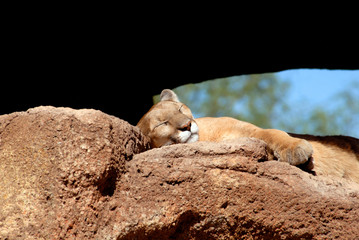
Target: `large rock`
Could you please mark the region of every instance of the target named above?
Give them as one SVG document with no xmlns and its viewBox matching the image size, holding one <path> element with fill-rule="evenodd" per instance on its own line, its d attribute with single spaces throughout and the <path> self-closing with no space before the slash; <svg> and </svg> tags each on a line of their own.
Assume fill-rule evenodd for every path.
<svg viewBox="0 0 359 240">
<path fill-rule="evenodd" d="M 193 144 L 170 146 L 152 150 L 136 155 L 128 165 L 130 171 L 121 177 L 119 190 L 116 194 L 116 199 L 121 202 L 114 211 L 112 221 L 116 223 L 116 231 L 120 232 L 120 239 L 331 239 L 335 238 L 354 239 L 359 236 L 359 184 L 346 181 L 335 181 L 328 178 L 314 176 L 286 163 L 266 161 L 265 144 L 259 140 L 245 138 L 230 142 L 216 143 L 201 142 Z"/>
<path fill-rule="evenodd" d="M 203 142 L 169 146 L 140 153 L 148 149 L 148 143 L 138 129 L 119 119 L 94 110 L 75 110 L 64 108 L 41 107 L 0 117 L 0 239 L 330 239 L 334 238 L 355 239 L 359 234 L 359 185 L 345 180 L 340 181 L 311 175 L 297 168 L 284 163 L 268 161 L 264 141 L 246 138 L 220 143 Z"/>
<path fill-rule="evenodd" d="M 148 144 L 139 130 L 126 122 L 114 117 L 95 110 L 75 110 L 67 108 L 39 107 L 27 111 L 0 116 L 0 239 L 41 239 L 86 238 L 91 239 L 95 236 L 99 225 L 103 224 L 98 218 L 104 211 L 104 203 L 110 200 L 117 189 L 116 182 L 125 171 L 125 162 L 132 159 L 133 154 L 146 150 Z"/>
</svg>

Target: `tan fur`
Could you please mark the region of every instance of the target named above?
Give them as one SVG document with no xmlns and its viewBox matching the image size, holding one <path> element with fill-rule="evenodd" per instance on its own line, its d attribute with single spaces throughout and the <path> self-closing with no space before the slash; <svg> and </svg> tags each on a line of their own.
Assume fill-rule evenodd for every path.
<svg viewBox="0 0 359 240">
<path fill-rule="evenodd" d="M 191 128 L 196 124 L 194 120 L 191 112 L 189 108 L 185 105 L 179 102 L 167 101 L 161 101 L 161 102 L 153 106 L 140 120 L 137 125 L 142 131 L 150 139 L 151 147 L 160 147 L 166 145 L 177 143 L 182 143 L 180 138 L 180 134 L 186 131 L 190 132 Z M 198 141 L 198 137 L 194 140 Z"/>
<path fill-rule="evenodd" d="M 330 176 L 345 178 L 359 183 L 359 140 L 351 137 L 339 136 L 318 137 L 309 135 L 290 134 L 276 129 L 262 129 L 252 124 L 227 117 L 214 118 L 208 117 L 193 119 L 192 113 L 188 107 L 179 101 L 175 93 L 170 90 L 164 90 L 161 95 L 161 101 L 150 109 L 141 119 L 137 125 L 150 140 L 152 147 L 159 147 L 171 144 L 197 141 L 199 134 L 199 141 L 212 141 L 216 142 L 243 137 L 252 137 L 260 139 L 266 142 L 268 146 L 269 154 L 270 159 L 275 159 L 295 165 L 299 165 L 314 161 L 314 167 L 309 164 L 309 169 L 313 168 L 316 174 Z"/>
</svg>

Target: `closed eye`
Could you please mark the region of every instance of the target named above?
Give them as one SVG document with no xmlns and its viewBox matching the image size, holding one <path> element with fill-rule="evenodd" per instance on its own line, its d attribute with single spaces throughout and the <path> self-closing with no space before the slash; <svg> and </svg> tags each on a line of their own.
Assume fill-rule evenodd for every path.
<svg viewBox="0 0 359 240">
<path fill-rule="evenodd" d="M 167 125 L 168 121 L 164 121 L 166 122 L 162 122 L 158 124 L 154 127 L 154 129 L 162 125 Z"/>
<path fill-rule="evenodd" d="M 180 111 L 182 114 L 182 110 L 181 110 L 183 106 L 182 104 L 179 109 L 179 113 Z"/>
</svg>

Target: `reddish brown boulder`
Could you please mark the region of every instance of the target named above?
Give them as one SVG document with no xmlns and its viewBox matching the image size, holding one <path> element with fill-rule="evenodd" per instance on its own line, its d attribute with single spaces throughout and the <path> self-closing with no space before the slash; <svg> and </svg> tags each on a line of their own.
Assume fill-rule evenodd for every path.
<svg viewBox="0 0 359 240">
<path fill-rule="evenodd" d="M 219 143 L 202 142 L 169 146 L 140 153 L 148 148 L 148 143 L 138 129 L 119 119 L 95 110 L 75 110 L 66 108 L 40 107 L 23 112 L 0 116 L 0 235 L 0 239 L 336 239 L 355 239 L 359 234 L 359 185 L 352 182 L 314 176 L 288 164 L 266 160 L 265 142 L 255 139 L 243 138 L 235 141 Z"/>
<path fill-rule="evenodd" d="M 259 140 L 246 138 L 235 141 L 220 143 L 200 143 L 172 146 L 151 150 L 135 156 L 129 164 L 129 172 L 122 176 L 116 197 L 121 203 L 113 214 L 117 228 L 120 232 L 120 239 L 333 239 L 337 238 L 354 239 L 359 235 L 359 185 L 346 181 L 335 181 L 327 178 L 314 176 L 286 163 L 266 161 L 265 144 Z"/>
<path fill-rule="evenodd" d="M 110 200 L 116 190 L 116 182 L 125 171 L 125 162 L 132 159 L 134 154 L 146 150 L 148 145 L 139 130 L 122 120 L 95 110 L 75 110 L 67 108 L 39 107 L 27 111 L 0 116 L 0 239 L 53 239 L 84 238 L 93 239 L 100 223 L 98 218 L 103 209 L 104 202 Z"/>
</svg>

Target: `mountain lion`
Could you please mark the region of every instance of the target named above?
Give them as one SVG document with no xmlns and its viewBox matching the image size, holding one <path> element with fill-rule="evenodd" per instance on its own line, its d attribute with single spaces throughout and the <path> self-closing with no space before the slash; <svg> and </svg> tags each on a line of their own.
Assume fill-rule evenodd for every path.
<svg viewBox="0 0 359 240">
<path fill-rule="evenodd" d="M 287 162 L 292 165 L 299 166 L 305 166 L 305 169 L 319 175 L 328 175 L 346 178 L 359 183 L 359 139 L 346 136 L 317 136 L 293 134 L 274 129 L 263 129 L 249 123 L 241 121 L 228 117 L 220 117 L 216 118 L 208 117 L 194 119 L 190 110 L 187 106 L 180 102 L 176 94 L 168 89 L 164 89 L 160 96 L 160 102 L 154 105 L 141 119 L 137 125 L 146 136 L 150 138 L 151 147 L 155 148 L 178 143 L 190 143 L 198 141 L 212 141 L 217 142 L 242 137 L 252 137 L 260 139 L 266 142 L 269 155 L 269 159 Z"/>
</svg>

